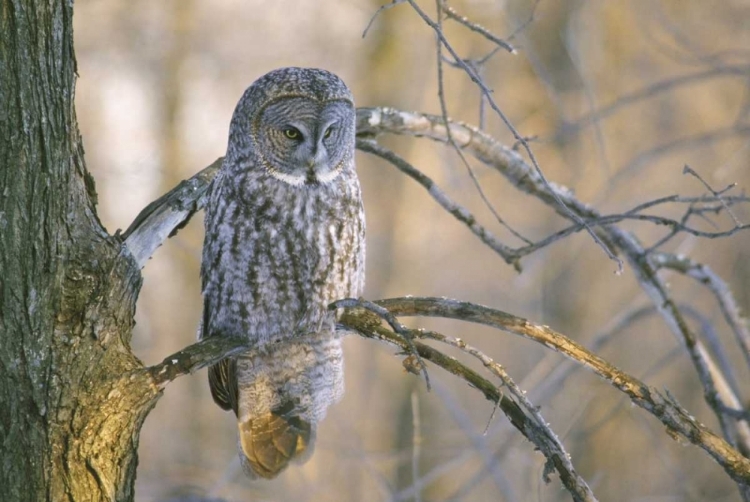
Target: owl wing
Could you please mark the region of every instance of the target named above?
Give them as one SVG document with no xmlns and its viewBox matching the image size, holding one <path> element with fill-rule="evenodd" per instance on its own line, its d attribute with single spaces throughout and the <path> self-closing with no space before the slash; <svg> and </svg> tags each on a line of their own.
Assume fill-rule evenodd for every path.
<svg viewBox="0 0 750 502">
<path fill-rule="evenodd" d="M 222 408 L 226 410 L 232 409 L 237 415 L 238 411 L 238 392 L 236 370 L 237 364 L 235 358 L 227 358 L 213 365 L 209 369 L 209 384 L 212 396 L 215 402 Z"/>
<path fill-rule="evenodd" d="M 232 409 L 237 415 L 238 411 L 238 396 L 237 377 L 236 372 L 237 364 L 235 358 L 226 358 L 208 368 L 208 372 L 210 389 L 213 399 L 222 409 L 227 410 Z M 206 338 L 214 334 L 208 328 L 210 325 L 210 309 L 207 301 L 204 300 L 204 305 L 203 316 L 201 326 L 201 338 Z"/>
<path fill-rule="evenodd" d="M 213 399 L 222 409 L 228 410 L 232 409 L 236 415 L 238 408 L 238 393 L 236 371 L 236 361 L 232 358 L 227 358 L 209 367 L 208 371 L 210 388 Z M 213 215 L 210 208 L 217 205 L 216 201 L 221 195 L 221 181 L 224 175 L 221 169 L 207 190 L 206 197 L 209 202 L 206 209 L 206 221 L 210 224 Z M 205 338 L 217 335 L 210 330 L 211 299 L 204 295 L 204 304 L 200 330 L 200 338 Z M 201 269 L 201 290 L 205 293 L 209 276 L 207 268 L 205 253 Z"/>
</svg>

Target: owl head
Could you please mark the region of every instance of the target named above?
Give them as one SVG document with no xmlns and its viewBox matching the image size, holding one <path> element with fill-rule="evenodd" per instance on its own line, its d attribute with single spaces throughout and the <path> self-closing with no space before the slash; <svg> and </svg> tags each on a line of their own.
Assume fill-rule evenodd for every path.
<svg viewBox="0 0 750 502">
<path fill-rule="evenodd" d="M 342 172 L 353 169 L 355 134 L 355 108 L 351 92 L 341 79 L 327 70 L 290 67 L 272 71 L 255 81 L 246 91 L 236 107 L 231 123 L 226 165 L 236 166 L 240 169 L 260 170 L 288 185 L 303 186 L 326 184 L 337 178 Z"/>
</svg>

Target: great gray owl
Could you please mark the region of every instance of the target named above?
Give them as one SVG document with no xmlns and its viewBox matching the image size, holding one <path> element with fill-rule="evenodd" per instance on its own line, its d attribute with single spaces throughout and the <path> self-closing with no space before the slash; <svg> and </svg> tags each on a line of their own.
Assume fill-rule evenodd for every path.
<svg viewBox="0 0 750 502">
<path fill-rule="evenodd" d="M 351 92 L 339 77 L 322 69 L 282 68 L 262 76 L 245 91 L 232 116 L 226 158 L 211 187 L 206 206 L 204 243 L 201 274 L 204 305 L 200 336 L 248 337 L 258 349 L 221 362 L 209 368 L 209 383 L 213 398 L 222 408 L 234 411 L 238 419 L 240 459 L 250 477 L 274 478 L 293 459 L 304 462 L 313 451 L 316 423 L 323 418 L 329 405 L 339 400 L 343 393 L 343 367 L 341 341 L 334 333 L 334 316 L 326 308 L 333 300 L 360 295 L 364 286 L 365 224 L 360 188 L 354 165 L 355 111 Z"/>
</svg>

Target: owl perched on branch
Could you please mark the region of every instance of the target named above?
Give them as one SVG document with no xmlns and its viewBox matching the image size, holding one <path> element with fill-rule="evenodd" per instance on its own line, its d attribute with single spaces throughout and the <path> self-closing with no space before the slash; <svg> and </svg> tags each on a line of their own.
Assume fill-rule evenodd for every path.
<svg viewBox="0 0 750 502">
<path fill-rule="evenodd" d="M 262 76 L 245 91 L 232 116 L 227 153 L 206 203 L 205 234 L 201 271 L 204 307 L 200 336 L 247 337 L 258 349 L 220 362 L 209 369 L 209 383 L 213 398 L 223 409 L 234 411 L 238 420 L 240 457 L 246 472 L 253 477 L 273 478 L 293 460 L 304 461 L 312 452 L 317 422 L 323 418 L 329 405 L 339 400 L 343 393 L 343 366 L 341 342 L 335 333 L 335 318 L 326 306 L 336 299 L 360 296 L 364 285 L 365 221 L 358 179 L 354 168 L 355 109 L 351 92 L 339 77 L 322 69 L 282 68 Z"/>
</svg>

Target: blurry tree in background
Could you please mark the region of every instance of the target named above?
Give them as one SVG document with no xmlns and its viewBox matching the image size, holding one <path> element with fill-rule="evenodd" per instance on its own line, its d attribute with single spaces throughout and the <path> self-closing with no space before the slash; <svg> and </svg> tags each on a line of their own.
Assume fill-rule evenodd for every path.
<svg viewBox="0 0 750 502">
<path fill-rule="evenodd" d="M 0 6 L 0 430 L 0 494 L 12 500 L 132 500 L 272 500 L 750 500 L 750 409 L 750 334 L 745 314 L 750 306 L 750 201 L 743 190 L 750 185 L 750 10 L 745 1 L 554 2 L 521 0 L 246 2 L 79 0 L 75 6 L 75 61 L 71 28 L 73 7 L 64 2 L 3 0 Z M 378 344 L 350 335 L 345 341 L 347 394 L 319 427 L 316 452 L 308 464 L 292 467 L 274 482 L 252 483 L 243 477 L 236 458 L 234 418 L 213 407 L 203 373 L 175 379 L 238 347 L 193 346 L 200 308 L 199 268 L 202 228 L 198 216 L 147 260 L 173 227 L 193 216 L 213 172 L 210 168 L 142 212 L 147 204 L 212 162 L 224 151 L 232 107 L 249 83 L 272 68 L 291 65 L 324 67 L 344 77 L 359 104 L 358 163 L 368 221 L 367 299 L 415 296 L 376 303 L 348 302 L 341 329 L 386 341 Z M 85 165 L 73 105 L 73 88 L 87 158 Z M 420 358 L 432 384 L 427 393 Z"/>
</svg>

